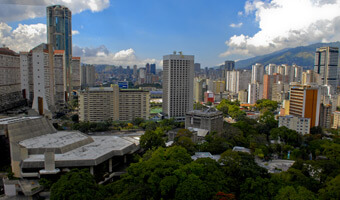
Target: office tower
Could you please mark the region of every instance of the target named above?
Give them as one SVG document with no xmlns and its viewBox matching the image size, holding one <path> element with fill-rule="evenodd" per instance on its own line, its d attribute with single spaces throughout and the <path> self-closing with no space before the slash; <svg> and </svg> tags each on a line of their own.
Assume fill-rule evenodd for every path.
<svg viewBox="0 0 340 200">
<path fill-rule="evenodd" d="M 288 83 L 294 82 L 294 72 L 293 67 L 285 64 L 286 65 L 282 65 L 284 69 L 284 71 L 285 73 L 281 75 L 284 75 L 284 81 Z"/>
<path fill-rule="evenodd" d="M 66 57 L 65 56 L 65 51 L 63 50 L 55 50 L 53 53 L 53 72 L 54 76 L 52 85 L 51 86 L 53 89 L 54 104 L 57 110 L 59 110 L 64 106 L 68 96 L 65 92 L 67 83 L 65 77 L 66 77 L 65 64 Z"/>
<path fill-rule="evenodd" d="M 0 50 L 0 112 L 25 104 L 25 101 L 23 97 L 21 89 L 20 64 L 20 56 L 16 53 L 8 48 L 2 47 Z M 28 73 L 28 71 L 25 72 Z"/>
<path fill-rule="evenodd" d="M 224 69 L 228 71 L 231 71 L 235 69 L 235 61 L 232 61 L 229 60 L 225 61 L 225 63 L 224 67 L 226 67 Z"/>
<path fill-rule="evenodd" d="M 140 68 L 139 71 L 138 82 L 139 84 L 143 84 L 146 83 L 146 75 L 147 71 L 146 68 Z"/>
<path fill-rule="evenodd" d="M 184 55 L 183 56 L 181 52 L 178 56 L 175 51 L 173 55 L 167 55 L 163 56 L 163 112 L 167 118 L 174 118 L 180 121 L 184 121 L 186 113 L 187 112 L 193 109 L 193 99 L 194 65 L 194 56 L 190 55 Z"/>
<path fill-rule="evenodd" d="M 147 74 L 151 73 L 151 68 L 149 63 L 147 63 L 145 67 L 146 68 L 146 72 Z"/>
<path fill-rule="evenodd" d="M 281 81 L 278 81 L 273 83 L 271 89 L 272 87 L 271 94 L 271 100 L 279 102 L 281 102 L 286 99 L 287 96 L 288 98 L 289 85 Z"/>
<path fill-rule="evenodd" d="M 72 55 L 72 13 L 67 7 L 59 5 L 56 5 L 47 7 L 46 11 L 47 19 L 47 41 L 49 45 L 49 52 L 51 53 L 57 50 L 65 50 L 65 67 L 66 73 L 65 71 L 66 77 L 65 75 L 66 83 L 66 91 L 69 95 L 72 90 L 72 77 L 71 73 L 72 73 L 71 69 Z"/>
<path fill-rule="evenodd" d="M 110 87 L 100 87 L 96 88 L 92 87 L 86 89 L 80 92 L 79 99 L 79 113 L 80 121 L 87 121 L 94 122 L 110 120 L 120 120 L 124 121 L 131 120 L 138 118 L 149 119 L 149 106 L 150 96 L 148 91 L 126 89 L 128 90 L 120 90 L 118 85 L 113 85 Z"/>
<path fill-rule="evenodd" d="M 310 118 L 311 122 L 310 127 L 318 126 L 319 124 L 320 110 L 320 102 L 321 96 L 319 88 L 306 85 L 291 85 L 290 92 L 290 97 L 289 114 L 294 116 L 306 118 Z"/>
<path fill-rule="evenodd" d="M 269 99 L 271 100 L 273 96 L 272 89 L 273 85 L 279 82 L 279 81 L 282 82 L 282 77 L 284 77 L 280 74 L 275 73 L 272 75 L 265 74 L 263 78 L 263 98 L 265 99 Z M 276 91 L 279 92 L 281 93 L 281 91 Z M 275 88 L 278 89 L 280 88 Z"/>
<path fill-rule="evenodd" d="M 240 90 L 238 93 L 238 100 L 239 100 L 241 104 L 247 103 L 248 101 L 248 94 L 247 90 Z"/>
<path fill-rule="evenodd" d="M 310 119 L 308 118 L 299 117 L 291 115 L 286 115 L 288 116 L 280 116 L 279 119 L 279 127 L 285 126 L 286 127 L 292 130 L 294 130 L 303 135 L 311 133 L 310 132 Z"/>
<path fill-rule="evenodd" d="M 81 75 L 80 73 L 81 86 L 82 88 L 87 87 L 93 87 L 95 84 L 95 67 L 92 65 L 84 65 L 82 66 L 81 67 Z"/>
<path fill-rule="evenodd" d="M 150 67 L 150 73 L 155 75 L 156 73 L 156 64 L 151 64 Z"/>
<path fill-rule="evenodd" d="M 201 64 L 199 63 L 195 63 L 194 66 L 194 72 L 196 73 L 200 73 L 201 69 Z"/>
<path fill-rule="evenodd" d="M 274 64 L 270 64 L 266 66 L 265 69 L 265 73 L 269 75 L 274 75 L 272 74 L 277 73 L 277 66 Z"/>
<path fill-rule="evenodd" d="M 72 84 L 73 90 L 79 90 L 81 87 L 80 73 L 81 63 L 80 57 L 72 57 L 71 67 L 72 71 Z"/>
<path fill-rule="evenodd" d="M 330 85 L 334 88 L 337 88 L 338 84 L 339 73 L 340 73 L 338 69 L 338 65 L 339 49 L 336 47 L 321 47 L 316 50 L 315 57 L 314 71 L 319 74 L 320 74 L 321 82 L 322 85 Z"/>
<path fill-rule="evenodd" d="M 213 93 L 218 94 L 223 93 L 225 91 L 226 87 L 225 81 L 213 81 Z"/>
<path fill-rule="evenodd" d="M 263 83 L 264 67 L 262 64 L 256 63 L 256 64 L 252 66 L 252 70 L 251 83 L 257 83 L 257 82 L 261 84 Z"/>
</svg>

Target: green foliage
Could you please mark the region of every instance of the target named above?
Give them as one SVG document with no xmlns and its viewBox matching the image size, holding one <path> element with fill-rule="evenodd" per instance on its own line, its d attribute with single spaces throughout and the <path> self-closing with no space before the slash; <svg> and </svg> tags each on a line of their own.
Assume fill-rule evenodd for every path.
<svg viewBox="0 0 340 200">
<path fill-rule="evenodd" d="M 140 124 L 145 122 L 146 121 L 142 118 L 136 118 L 132 120 L 132 124 L 137 125 L 135 126 L 140 126 Z"/>
<path fill-rule="evenodd" d="M 160 128 L 156 128 L 158 129 L 154 131 L 152 130 L 148 130 L 141 136 L 140 141 L 140 145 L 143 149 L 148 150 L 155 148 L 161 147 L 165 147 L 165 142 L 163 138 L 164 133 Z"/>
<path fill-rule="evenodd" d="M 318 126 L 314 126 L 316 127 L 312 127 L 310 130 L 310 134 L 314 135 L 317 134 L 323 134 L 323 132 L 322 127 Z"/>
<path fill-rule="evenodd" d="M 216 106 L 216 108 L 222 112 L 223 112 L 224 116 L 229 116 L 236 120 L 240 120 L 244 118 L 246 114 L 245 112 L 240 110 L 240 102 L 238 101 L 233 102 L 229 100 L 223 98 L 219 105 Z"/>
<path fill-rule="evenodd" d="M 103 199 L 103 192 L 101 188 L 95 183 L 94 178 L 86 169 L 82 170 L 74 169 L 62 176 L 57 182 L 52 185 L 51 189 L 51 193 L 50 200 L 62 200 L 67 199 L 82 200 Z"/>
<path fill-rule="evenodd" d="M 72 125 L 72 129 L 74 130 L 78 130 L 85 133 L 90 132 L 100 132 L 109 130 L 110 124 L 109 122 L 79 122 L 81 123 L 76 123 Z"/>
<path fill-rule="evenodd" d="M 271 138 L 277 140 L 279 137 L 281 141 L 289 145 L 296 147 L 300 146 L 302 141 L 302 137 L 295 131 L 287 128 L 287 127 L 282 126 L 282 127 L 272 129 L 270 132 L 270 134 Z"/>
<path fill-rule="evenodd" d="M 262 100 L 257 100 L 255 107 L 259 110 L 263 112 L 269 111 L 273 112 L 274 111 L 278 108 L 278 103 L 277 101 L 273 101 L 268 99 L 260 99 Z"/>
<path fill-rule="evenodd" d="M 203 183 L 203 181 L 199 179 L 196 175 L 192 174 L 189 174 L 187 178 L 181 183 L 178 186 L 176 190 L 175 197 L 175 199 L 182 200 L 201 200 L 208 199 L 209 195 L 207 192 L 207 189 Z"/>
<path fill-rule="evenodd" d="M 340 174 L 333 179 L 326 183 L 326 187 L 319 190 L 319 198 L 320 200 L 333 199 L 340 199 Z"/>
<path fill-rule="evenodd" d="M 190 154 L 194 154 L 195 150 L 196 152 L 195 144 L 192 140 L 192 136 L 193 136 L 192 132 L 187 129 L 180 129 L 177 133 L 174 139 L 174 145 L 178 145 L 184 147 Z"/>
<path fill-rule="evenodd" d="M 247 178 L 243 184 L 240 187 L 241 194 L 240 195 L 240 199 L 245 200 L 267 200 L 272 199 L 275 194 L 275 188 L 274 184 L 270 179 L 266 178 L 257 177 L 255 178 Z"/>
<path fill-rule="evenodd" d="M 78 114 L 74 114 L 74 116 L 73 114 L 71 118 L 74 123 L 79 123 L 79 115 Z"/>
<path fill-rule="evenodd" d="M 210 152 L 212 154 L 220 154 L 229 149 L 232 147 L 232 144 L 228 142 L 229 141 L 225 138 L 217 135 L 210 135 L 210 134 L 205 137 L 206 142 L 205 142 L 198 147 L 200 151 L 206 152 Z"/>
<path fill-rule="evenodd" d="M 52 187 L 53 183 L 53 181 L 45 178 L 41 178 L 40 180 L 39 178 L 39 184 L 45 188 L 46 189 L 50 189 Z"/>
<path fill-rule="evenodd" d="M 297 189 L 291 186 L 287 186 L 285 187 L 280 189 L 278 193 L 275 197 L 275 200 L 291 199 L 298 200 L 316 200 L 315 194 L 312 192 L 301 186 L 297 187 Z"/>
</svg>

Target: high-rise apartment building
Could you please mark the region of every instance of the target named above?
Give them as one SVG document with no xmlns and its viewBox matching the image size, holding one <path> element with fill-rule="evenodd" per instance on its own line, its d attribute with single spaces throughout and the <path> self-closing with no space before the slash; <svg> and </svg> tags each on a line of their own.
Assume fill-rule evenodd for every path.
<svg viewBox="0 0 340 200">
<path fill-rule="evenodd" d="M 251 83 L 258 83 L 263 84 L 264 67 L 262 64 L 256 63 L 256 64 L 252 66 L 252 72 L 251 79 Z"/>
<path fill-rule="evenodd" d="M 311 133 L 310 132 L 310 119 L 308 118 L 304 118 L 291 115 L 286 115 L 288 116 L 280 116 L 279 119 L 279 127 L 285 126 L 286 127 L 290 129 L 294 130 L 303 135 Z"/>
<path fill-rule="evenodd" d="M 156 73 L 156 64 L 150 64 L 150 73 L 155 75 Z"/>
<path fill-rule="evenodd" d="M 225 66 L 224 64 L 225 70 L 230 71 L 234 70 L 235 68 L 235 61 L 232 61 L 229 60 L 225 61 Z"/>
<path fill-rule="evenodd" d="M 250 83 L 248 86 L 248 103 L 251 104 L 255 104 L 257 101 L 258 100 L 262 99 L 263 95 L 263 84 L 261 84 L 257 82 L 258 83 Z"/>
<path fill-rule="evenodd" d="M 230 92 L 237 93 L 239 92 L 237 91 L 248 89 L 248 84 L 250 83 L 251 77 L 251 71 L 247 70 L 234 70 L 232 71 L 226 71 L 226 90 Z"/>
<path fill-rule="evenodd" d="M 194 97 L 193 97 L 195 102 L 198 103 L 203 102 L 204 100 L 204 92 L 208 91 L 207 90 L 206 83 L 205 79 L 195 78 L 194 81 Z"/>
<path fill-rule="evenodd" d="M 302 73 L 302 77 L 301 84 L 307 84 L 307 85 L 320 82 L 318 79 L 319 79 L 319 73 L 318 75 L 315 71 L 311 70 L 307 70 L 307 71 Z"/>
<path fill-rule="evenodd" d="M 0 49 L 0 112 L 22 105 L 25 103 L 23 96 L 23 92 L 21 91 L 20 64 L 20 56 L 16 53 L 8 48 L 4 47 Z M 28 69 L 27 68 L 25 72 L 28 73 Z"/>
<path fill-rule="evenodd" d="M 193 109 L 193 99 L 194 65 L 194 56 L 178 54 L 174 53 L 175 54 L 163 56 L 163 112 L 167 118 L 174 118 L 178 120 L 184 121 L 187 112 Z"/>
<path fill-rule="evenodd" d="M 65 50 L 65 72 L 66 76 L 65 77 L 67 84 L 65 85 L 67 93 L 70 94 L 72 90 L 72 77 L 71 73 L 72 73 L 71 69 L 72 55 L 72 13 L 67 7 L 59 5 L 54 5 L 46 8 L 47 24 L 47 41 L 49 45 L 49 52 L 54 52 L 54 50 Z"/>
<path fill-rule="evenodd" d="M 321 82 L 322 85 L 331 85 L 334 89 L 335 87 L 336 89 L 339 84 L 338 82 L 340 70 L 338 70 L 338 65 L 339 49 L 336 47 L 321 47 L 316 50 L 315 57 L 314 71 L 319 74 L 320 74 Z"/>
<path fill-rule="evenodd" d="M 123 121 L 132 120 L 136 118 L 140 118 L 149 119 L 149 106 L 150 96 L 148 91 L 138 90 L 132 90 L 128 89 L 124 90 L 120 90 L 118 85 L 113 85 L 110 87 L 90 87 L 80 92 L 79 99 L 79 111 L 80 121 L 85 121 L 96 122 L 110 120 L 119 120 Z"/>
<path fill-rule="evenodd" d="M 244 104 L 248 102 L 248 94 L 247 90 L 240 90 L 238 93 L 238 99 L 242 105 L 243 104 Z"/>
<path fill-rule="evenodd" d="M 199 63 L 195 63 L 194 66 L 194 72 L 196 73 L 200 73 L 201 69 L 201 64 Z"/>
<path fill-rule="evenodd" d="M 306 118 L 310 118 L 311 119 L 310 124 L 311 122 L 310 127 L 318 126 L 319 124 L 320 110 L 320 102 L 321 96 L 319 88 L 306 85 L 291 85 L 290 92 L 290 97 L 289 114 L 294 116 Z"/>
<path fill-rule="evenodd" d="M 272 74 L 277 73 L 277 66 L 274 64 L 270 64 L 266 66 L 265 69 L 265 73 L 269 75 L 274 75 Z"/>
<path fill-rule="evenodd" d="M 80 77 L 81 71 L 80 73 L 81 65 L 81 61 L 80 57 L 72 57 L 71 68 L 72 74 L 71 72 L 72 80 L 72 84 L 73 90 L 79 90 L 81 87 L 81 82 Z"/>
<path fill-rule="evenodd" d="M 84 65 L 82 66 L 81 67 L 81 75 L 80 73 L 81 86 L 82 88 L 87 87 L 93 87 L 95 84 L 95 66 L 91 65 Z"/>
</svg>

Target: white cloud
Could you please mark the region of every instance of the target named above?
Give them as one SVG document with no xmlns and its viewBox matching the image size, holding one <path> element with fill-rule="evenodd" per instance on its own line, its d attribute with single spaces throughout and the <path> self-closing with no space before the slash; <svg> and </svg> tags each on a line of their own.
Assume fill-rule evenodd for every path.
<svg viewBox="0 0 340 200">
<path fill-rule="evenodd" d="M 13 30 L 10 26 L 5 23 L 1 22 L 0 23 L 0 41 L 1 45 L 5 45 L 11 49 L 18 52 L 21 51 L 28 51 L 41 43 L 46 43 L 47 38 L 46 33 L 46 25 L 44 24 L 38 23 L 40 24 L 25 25 L 19 24 L 17 28 Z"/>
<path fill-rule="evenodd" d="M 136 65 L 140 67 L 145 65 L 147 63 L 156 63 L 157 66 L 162 66 L 162 65 L 161 61 L 154 59 L 149 58 L 145 59 L 141 59 L 137 57 L 135 51 L 131 48 L 124 50 L 119 51 L 114 53 L 109 51 L 104 45 L 94 48 L 84 47 L 80 47 L 75 45 L 74 47 L 73 45 L 73 55 L 76 56 L 80 56 L 83 63 L 92 64 L 101 64 L 120 65 L 127 66 L 127 65 L 131 66 Z"/>
<path fill-rule="evenodd" d="M 97 12 L 101 11 L 110 6 L 110 0 L 85 0 L 87 1 L 81 0 L 45 0 L 2 0 L 0 8 L 0 18 L 2 22 L 17 21 L 39 17 L 44 17 L 46 14 L 46 6 L 55 5 L 63 5 L 69 8 L 72 12 L 72 14 L 76 14 L 84 11 L 89 10 L 93 12 Z"/>
<path fill-rule="evenodd" d="M 235 28 L 239 28 L 243 25 L 242 21 L 241 23 L 235 24 L 233 23 L 229 25 L 230 27 Z"/>
<path fill-rule="evenodd" d="M 77 35 L 81 33 L 77 30 L 72 30 L 72 35 Z"/>
<path fill-rule="evenodd" d="M 238 13 L 238 16 L 242 16 L 243 14 L 242 10 L 241 12 L 240 10 Z"/>
<path fill-rule="evenodd" d="M 319 42 L 330 42 L 340 40 L 340 0 L 280 0 L 262 1 L 257 0 L 253 1 L 246 1 L 244 14 L 249 15 L 254 14 L 260 30 L 252 36 L 242 34 L 230 37 L 226 42 L 228 50 L 219 56 L 233 56 L 237 55 L 244 56 L 253 56 L 265 54 L 285 48 L 294 47 Z"/>
</svg>

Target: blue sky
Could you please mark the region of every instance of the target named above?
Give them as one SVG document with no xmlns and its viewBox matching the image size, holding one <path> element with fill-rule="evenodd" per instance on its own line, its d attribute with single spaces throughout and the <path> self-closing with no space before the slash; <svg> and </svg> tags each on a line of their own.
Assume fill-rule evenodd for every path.
<svg viewBox="0 0 340 200">
<path fill-rule="evenodd" d="M 72 29 L 79 33 L 73 36 L 74 54 L 81 54 L 83 61 L 99 63 L 130 65 L 134 63 L 142 65 L 146 62 L 155 62 L 160 66 L 163 55 L 172 53 L 173 50 L 181 51 L 185 54 L 195 55 L 195 61 L 201 63 L 202 67 L 218 65 L 228 59 L 236 60 L 272 52 L 283 48 L 309 44 L 314 42 L 339 40 L 338 36 L 331 30 L 320 36 L 316 35 L 306 39 L 306 29 L 313 26 L 318 22 L 328 20 L 335 30 L 339 27 L 339 16 L 340 0 L 331 3 L 313 4 L 313 0 L 274 0 L 270 1 L 220 0 L 209 1 L 203 0 L 110 0 L 94 0 L 95 5 L 89 5 L 88 1 L 77 0 L 68 5 L 66 0 L 55 0 L 54 2 L 65 4 L 73 11 Z M 6 34 L 13 34 L 9 37 L 16 38 L 19 31 L 15 31 L 21 25 L 28 25 L 19 29 L 21 34 L 30 34 L 46 24 L 44 0 L 41 0 L 42 5 L 38 6 L 7 4 L 2 5 L 0 9 L 13 10 L 13 14 L 20 11 L 22 16 L 0 16 L 0 21 L 13 29 Z M 284 14 L 293 12 L 291 5 L 299 3 L 307 9 L 297 15 L 284 18 L 274 13 Z M 303 17 L 311 13 L 307 11 L 316 8 L 324 11 L 328 9 L 321 17 L 306 21 Z M 13 46 L 16 51 L 20 46 L 10 43 L 16 43 L 5 37 L 3 41 Z M 327 12 L 332 13 L 327 6 L 335 7 L 334 15 Z M 40 35 L 38 33 L 29 38 L 33 40 Z M 41 26 L 33 27 L 36 23 Z M 40 37 L 43 42 L 44 34 Z M 302 33 L 296 35 L 297 30 Z M 104 52 L 104 56 L 97 52 Z M 270 27 L 279 31 L 275 32 Z M 17 0 L 20 4 L 23 0 Z M 36 13 L 37 17 L 31 14 Z M 281 6 L 281 10 L 276 8 Z"/>
</svg>

